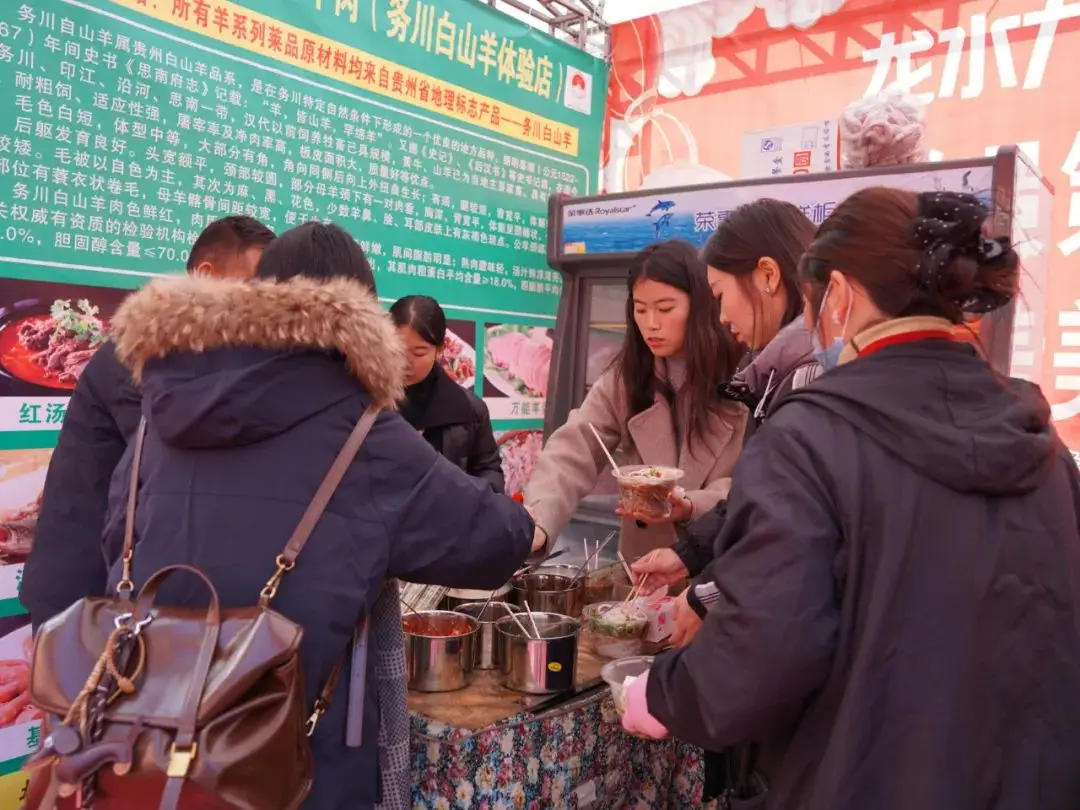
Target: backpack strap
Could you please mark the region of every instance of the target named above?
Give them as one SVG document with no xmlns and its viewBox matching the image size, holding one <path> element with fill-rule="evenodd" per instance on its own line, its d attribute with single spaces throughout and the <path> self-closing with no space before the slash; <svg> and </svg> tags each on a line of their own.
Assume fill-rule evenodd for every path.
<svg viewBox="0 0 1080 810">
<path fill-rule="evenodd" d="M 276 559 L 276 569 L 260 593 L 259 605 L 266 609 L 276 594 L 284 574 L 293 569 L 297 558 L 302 551 L 334 494 L 365 441 L 381 410 L 373 404 L 364 412 L 330 468 L 282 552 Z"/>
</svg>

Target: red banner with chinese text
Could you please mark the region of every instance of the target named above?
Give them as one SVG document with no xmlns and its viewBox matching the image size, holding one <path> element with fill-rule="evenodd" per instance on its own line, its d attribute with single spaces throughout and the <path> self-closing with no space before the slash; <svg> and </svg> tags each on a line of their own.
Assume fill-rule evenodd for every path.
<svg viewBox="0 0 1080 810">
<path fill-rule="evenodd" d="M 1080 44 L 1080 2 L 1073 0 L 786 0 L 759 9 L 755 0 L 708 0 L 698 5 L 615 25 L 603 158 L 606 191 L 634 190 L 643 184 L 662 185 L 738 178 L 743 133 L 834 118 L 852 100 L 898 81 L 928 99 L 928 145 L 936 158 L 955 159 L 989 155 L 1001 144 L 1019 144 L 1055 187 L 1052 244 L 1045 249 L 1050 256 L 1045 334 L 1025 338 L 1045 341 L 1042 383 L 1065 441 L 1075 450 L 1080 449 L 1080 268 L 1080 104 L 1075 104 Z"/>
</svg>

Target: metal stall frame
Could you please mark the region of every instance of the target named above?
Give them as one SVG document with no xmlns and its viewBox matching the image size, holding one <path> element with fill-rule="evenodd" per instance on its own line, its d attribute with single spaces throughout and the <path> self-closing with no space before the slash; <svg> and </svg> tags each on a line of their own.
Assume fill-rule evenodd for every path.
<svg viewBox="0 0 1080 810">
<path fill-rule="evenodd" d="M 1017 164 L 1022 163 L 1053 195 L 1053 188 L 1016 145 L 1005 145 L 992 156 L 873 169 L 760 178 L 577 197 L 558 193 L 549 198 L 547 242 L 548 265 L 560 272 L 563 284 L 556 320 L 556 339 L 551 366 L 544 424 L 545 438 L 565 421 L 570 411 L 581 403 L 585 393 L 585 356 L 582 348 L 587 344 L 590 289 L 594 283 L 626 279 L 628 265 L 637 252 L 567 254 L 563 240 L 564 221 L 563 212 L 567 206 L 592 202 L 614 203 L 620 200 L 667 196 L 688 192 L 711 192 L 721 197 L 726 189 L 759 189 L 762 197 L 768 196 L 769 187 L 843 179 L 874 178 L 887 186 L 889 177 L 914 173 L 985 168 L 991 168 L 990 210 L 991 236 L 1013 236 Z M 1015 308 L 1013 304 L 982 319 L 983 349 L 994 367 L 1009 373 Z M 559 324 L 573 324 L 570 334 Z"/>
</svg>

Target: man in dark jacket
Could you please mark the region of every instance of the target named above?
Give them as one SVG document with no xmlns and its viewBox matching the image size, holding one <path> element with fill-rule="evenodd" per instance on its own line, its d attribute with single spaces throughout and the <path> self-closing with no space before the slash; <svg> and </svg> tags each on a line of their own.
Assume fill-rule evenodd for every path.
<svg viewBox="0 0 1080 810">
<path fill-rule="evenodd" d="M 101 544 L 111 477 L 139 423 L 141 394 L 131 382 L 129 373 L 117 360 L 112 342 L 103 345 L 85 369 L 71 397 L 59 440 L 52 456 L 44 488 L 42 508 L 31 553 L 25 565 L 21 595 L 36 627 L 80 598 L 103 591 L 107 575 Z M 251 217 L 234 216 L 220 219 L 208 226 L 194 243 L 187 265 L 188 273 L 229 278 L 250 278 L 266 245 L 274 238 L 273 232 Z"/>
<path fill-rule="evenodd" d="M 895 809 L 1075 810 L 1080 792 L 1080 528 L 1080 475 L 1050 424 L 1050 409 L 1034 385 L 998 378 L 968 346 L 931 340 L 881 348 L 789 395 L 740 460 L 719 545 L 725 551 L 713 574 L 717 598 L 692 645 L 658 657 L 646 684 L 648 712 L 676 737 L 715 750 L 754 739 L 770 743 L 761 765 L 770 778 L 769 808 Z"/>
</svg>

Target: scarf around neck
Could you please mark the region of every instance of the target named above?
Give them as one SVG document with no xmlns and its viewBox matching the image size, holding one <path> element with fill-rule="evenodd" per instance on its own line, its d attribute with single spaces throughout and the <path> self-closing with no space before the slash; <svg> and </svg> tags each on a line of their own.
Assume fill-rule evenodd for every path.
<svg viewBox="0 0 1080 810">
<path fill-rule="evenodd" d="M 422 431 L 471 422 L 474 416 L 468 393 L 455 383 L 437 362 L 431 372 L 425 379 L 405 389 L 405 399 L 400 403 L 399 411 L 404 419 L 416 430 Z"/>
</svg>

